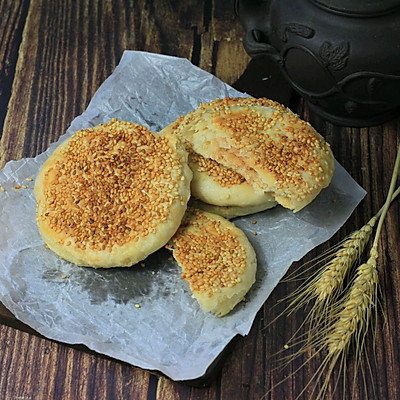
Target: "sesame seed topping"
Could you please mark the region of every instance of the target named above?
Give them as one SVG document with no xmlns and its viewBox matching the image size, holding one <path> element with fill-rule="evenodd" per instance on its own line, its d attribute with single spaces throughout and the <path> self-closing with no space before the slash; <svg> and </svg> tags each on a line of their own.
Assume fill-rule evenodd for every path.
<svg viewBox="0 0 400 400">
<path fill-rule="evenodd" d="M 182 176 L 182 161 L 177 157 L 166 138 L 156 135 L 143 126 L 114 119 L 105 124 L 79 131 L 73 135 L 53 164 L 45 173 L 45 177 L 51 184 L 44 186 L 43 194 L 45 205 L 37 218 L 47 223 L 54 232 L 63 233 L 70 239 L 70 246 L 81 249 L 108 250 L 154 233 L 159 225 L 168 219 L 172 203 L 181 200 L 179 192 L 179 182 Z"/>
<path fill-rule="evenodd" d="M 188 281 L 191 287 L 192 291 L 205 293 L 210 296 L 224 287 L 232 287 L 241 282 L 240 276 L 244 271 L 246 267 L 246 251 L 234 234 L 225 227 L 221 225 L 220 221 L 212 219 L 205 215 L 202 211 L 190 208 L 188 211 L 180 227 L 175 235 L 172 239 L 173 253 L 174 257 L 182 268 L 182 278 Z"/>
<path fill-rule="evenodd" d="M 308 123 L 281 104 L 265 98 L 232 98 L 229 97 L 202 104 L 185 118 L 178 128 L 186 140 L 190 141 L 194 151 L 212 159 L 208 164 L 214 160 L 233 170 L 254 186 L 265 191 L 272 191 L 280 203 L 291 208 L 303 207 L 307 202 L 312 200 L 320 190 L 328 185 L 333 174 L 334 160 L 330 147 L 319 133 Z"/>
</svg>

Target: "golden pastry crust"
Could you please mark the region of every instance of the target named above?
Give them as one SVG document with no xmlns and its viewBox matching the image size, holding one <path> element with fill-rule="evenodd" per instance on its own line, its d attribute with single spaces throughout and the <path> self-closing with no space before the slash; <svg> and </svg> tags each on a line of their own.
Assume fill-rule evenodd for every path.
<svg viewBox="0 0 400 400">
<path fill-rule="evenodd" d="M 37 223 L 41 234 L 48 247 L 61 257 L 80 266 L 104 267 L 131 266 L 166 244 L 178 228 L 185 212 L 190 193 L 191 171 L 187 164 L 187 153 L 179 139 L 173 135 L 159 136 L 140 125 L 114 119 L 107 123 L 76 132 L 73 136 L 58 146 L 42 167 L 36 179 L 34 191 L 37 202 Z"/>
<path fill-rule="evenodd" d="M 330 147 L 319 133 L 308 123 L 282 105 L 269 99 L 239 98 L 225 98 L 202 104 L 183 118 L 176 130 L 191 144 L 192 150 L 206 158 L 210 158 L 242 175 L 248 183 L 260 190 L 273 194 L 277 202 L 285 207 L 298 211 L 311 202 L 323 188 L 329 186 L 334 170 L 334 158 Z"/>
<path fill-rule="evenodd" d="M 244 233 L 232 223 L 217 215 L 189 207 L 180 228 L 170 241 L 168 248 L 172 249 L 174 258 L 182 270 L 182 278 L 188 281 L 194 298 L 198 301 L 199 305 L 207 312 L 211 312 L 220 317 L 230 312 L 244 297 L 254 283 L 256 278 L 257 261 L 255 251 Z"/>
<path fill-rule="evenodd" d="M 191 144 L 187 140 L 186 147 L 189 154 L 188 162 L 193 174 L 193 178 L 191 182 L 191 194 L 198 199 L 211 205 L 226 207 L 226 206 L 243 207 L 255 207 L 270 203 L 274 198 L 272 194 L 256 188 L 249 184 L 242 175 L 210 158 L 206 158 L 192 150 Z M 179 119 L 166 127 L 160 133 L 161 136 L 167 133 L 178 133 L 178 127 L 185 118 L 181 117 Z"/>
<path fill-rule="evenodd" d="M 272 200 L 259 205 L 251 206 L 218 206 L 206 203 L 201 201 L 197 199 L 192 198 L 189 202 L 189 206 L 192 207 L 215 214 L 219 215 L 229 220 L 237 217 L 249 215 L 264 211 L 268 209 L 274 208 L 278 204 L 276 201 Z"/>
</svg>

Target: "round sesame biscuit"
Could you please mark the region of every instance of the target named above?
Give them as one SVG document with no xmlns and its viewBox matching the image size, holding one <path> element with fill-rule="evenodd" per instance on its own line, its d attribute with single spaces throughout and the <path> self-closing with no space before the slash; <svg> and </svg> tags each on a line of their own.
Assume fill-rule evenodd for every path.
<svg viewBox="0 0 400 400">
<path fill-rule="evenodd" d="M 229 220 L 242 216 L 246 216 L 267 210 L 275 207 L 278 203 L 274 200 L 264 203 L 260 205 L 250 206 L 217 206 L 209 204 L 197 199 L 192 198 L 189 202 L 189 206 L 192 207 L 215 214 L 219 215 Z"/>
<path fill-rule="evenodd" d="M 202 104 L 195 110 L 186 115 L 177 128 L 177 133 L 183 136 L 190 144 L 193 151 L 206 158 L 210 158 L 242 175 L 248 183 L 258 189 L 272 194 L 277 202 L 287 208 L 298 211 L 311 202 L 323 188 L 329 186 L 334 170 L 334 158 L 330 147 L 319 133 L 307 122 L 279 103 L 263 98 L 259 99 L 249 98 L 233 98 L 217 99 L 209 103 Z"/>
<path fill-rule="evenodd" d="M 242 175 L 210 158 L 206 158 L 195 152 L 189 142 L 186 142 L 186 148 L 189 154 L 188 162 L 193 174 L 193 178 L 191 182 L 191 194 L 198 199 L 211 205 L 226 207 L 226 206 L 241 207 L 253 207 L 262 206 L 269 203 L 274 200 L 273 195 L 262 190 L 254 187 L 248 183 Z M 160 133 L 160 135 L 176 132 L 179 125 L 183 120 L 181 116 L 179 119 L 166 127 Z"/>
<path fill-rule="evenodd" d="M 219 317 L 226 315 L 241 301 L 254 283 L 256 278 L 257 262 L 255 251 L 243 231 L 226 219 L 220 216 L 190 207 L 189 207 L 182 222 L 181 226 L 169 242 L 168 248 L 172 250 L 173 256 L 182 270 L 182 279 L 188 281 L 192 294 L 204 311 L 213 313 Z"/>
<path fill-rule="evenodd" d="M 114 119 L 105 124 L 79 131 L 56 148 L 41 168 L 36 179 L 34 191 L 37 203 L 37 223 L 41 234 L 48 247 L 61 257 L 77 265 L 104 268 L 130 266 L 142 260 L 155 251 L 165 245 L 178 228 L 185 212 L 190 194 L 191 171 L 187 164 L 187 153 L 182 142 L 174 135 L 159 136 L 140 125 Z"/>
</svg>

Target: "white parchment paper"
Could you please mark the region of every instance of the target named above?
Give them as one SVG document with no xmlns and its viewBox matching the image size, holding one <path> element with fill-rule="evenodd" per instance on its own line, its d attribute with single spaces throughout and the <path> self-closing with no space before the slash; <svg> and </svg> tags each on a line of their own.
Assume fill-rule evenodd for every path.
<svg viewBox="0 0 400 400">
<path fill-rule="evenodd" d="M 247 335 L 256 314 L 293 262 L 300 259 L 311 249 L 330 238 L 344 223 L 365 194 L 342 167 L 338 165 L 331 185 L 310 205 L 297 214 L 279 207 L 234 221 L 247 235 L 254 246 L 258 257 L 258 270 L 256 283 L 247 296 L 248 302 L 240 304 L 229 316 L 221 318 L 203 312 L 191 297 L 187 284 L 181 280 L 177 265 L 171 260 L 166 250 L 162 249 L 144 260 L 145 266 L 105 270 L 78 267 L 60 259 L 44 246 L 35 222 L 35 202 L 32 183 L 25 178 L 35 178 L 41 165 L 59 143 L 78 129 L 96 125 L 114 117 L 140 123 L 157 131 L 203 102 L 226 96 L 245 96 L 208 73 L 192 65 L 188 60 L 142 52 L 126 51 L 114 72 L 99 88 L 85 112 L 74 120 L 66 133 L 44 153 L 35 158 L 9 162 L 0 173 L 0 184 L 6 191 L 0 191 L 0 301 L 19 319 L 47 337 L 68 343 L 82 343 L 94 350 L 143 368 L 160 371 L 175 380 L 186 380 L 201 377 L 213 361 L 236 334 Z M 16 185 L 28 185 L 26 189 L 14 190 Z"/>
</svg>

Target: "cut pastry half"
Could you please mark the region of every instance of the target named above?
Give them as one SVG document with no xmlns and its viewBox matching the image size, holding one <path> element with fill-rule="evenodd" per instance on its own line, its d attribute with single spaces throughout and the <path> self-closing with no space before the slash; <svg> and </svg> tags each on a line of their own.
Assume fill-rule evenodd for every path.
<svg viewBox="0 0 400 400">
<path fill-rule="evenodd" d="M 201 105 L 195 110 L 186 115 L 176 128 L 177 132 L 189 142 L 192 150 L 203 157 L 211 159 L 243 176 L 254 188 L 273 195 L 277 202 L 287 208 L 297 211 L 309 204 L 330 182 L 334 171 L 334 158 L 329 145 L 313 127 L 281 104 L 265 98 L 257 99 L 249 98 L 232 98 L 218 99 Z"/>
<path fill-rule="evenodd" d="M 248 183 L 244 177 L 234 170 L 221 164 L 212 158 L 204 157 L 200 154 L 194 151 L 190 141 L 186 141 L 186 148 L 189 154 L 188 162 L 193 174 L 193 178 L 191 182 L 191 194 L 196 198 L 211 205 L 226 207 L 226 206 L 241 207 L 256 207 L 271 203 L 274 199 L 273 195 L 253 186 Z M 169 125 L 160 132 L 160 136 L 169 133 L 179 133 L 178 129 L 184 118 L 182 117 L 176 121 Z"/>
</svg>

